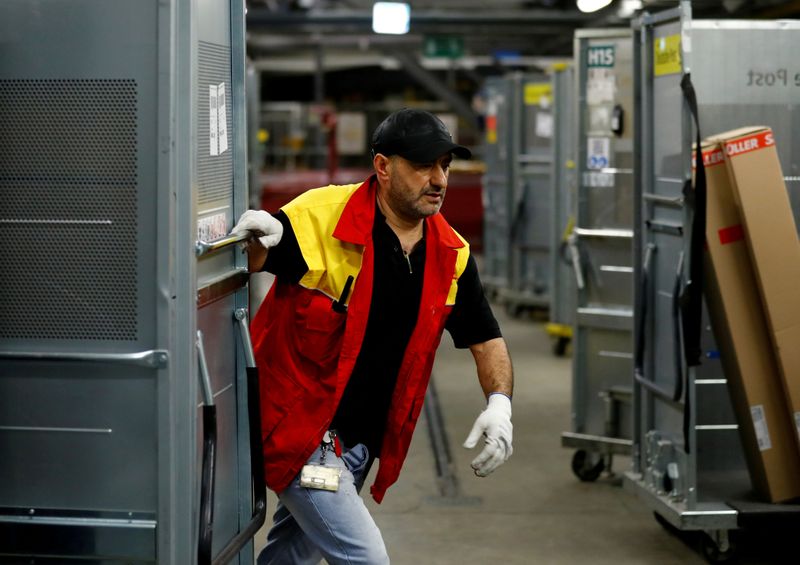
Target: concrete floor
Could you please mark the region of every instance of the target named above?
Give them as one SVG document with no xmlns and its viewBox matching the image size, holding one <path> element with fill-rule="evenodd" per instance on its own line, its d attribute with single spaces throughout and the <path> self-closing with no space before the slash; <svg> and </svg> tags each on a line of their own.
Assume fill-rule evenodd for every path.
<svg viewBox="0 0 800 565">
<path fill-rule="evenodd" d="M 554 357 L 542 322 L 511 319 L 495 308 L 514 361 L 516 383 L 513 408 L 514 436 L 514 456 L 490 477 L 476 478 L 468 465 L 475 453 L 460 447 L 484 404 L 469 351 L 456 350 L 446 333 L 433 371 L 461 495 L 457 500 L 440 497 L 424 412 L 419 423 L 400 480 L 388 492 L 382 505 L 366 500 L 384 536 L 393 565 L 550 564 L 706 564 L 700 553 L 697 535 L 678 535 L 657 524 L 651 511 L 621 486 L 621 476 L 605 474 L 595 483 L 582 483 L 570 472 L 571 450 L 560 447 L 560 433 L 570 427 L 571 359 Z M 776 549 L 776 541 L 764 538 L 741 546 L 740 563 L 798 563 L 796 548 L 788 554 L 789 543 Z M 616 457 L 614 470 L 622 474 L 630 463 L 629 458 Z M 256 535 L 256 556 L 263 546 L 266 530 Z M 270 493 L 268 523 L 277 500 Z M 373 481 L 368 477 L 364 493 Z"/>
</svg>

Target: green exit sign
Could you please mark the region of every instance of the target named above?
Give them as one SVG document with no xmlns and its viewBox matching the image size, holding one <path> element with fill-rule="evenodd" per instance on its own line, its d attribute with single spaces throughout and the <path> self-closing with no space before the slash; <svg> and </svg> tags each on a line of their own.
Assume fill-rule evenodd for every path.
<svg viewBox="0 0 800 565">
<path fill-rule="evenodd" d="M 463 42 L 463 38 L 459 36 L 441 35 L 435 36 L 426 36 L 424 43 L 424 55 L 428 57 L 438 57 L 459 58 L 463 56 L 464 51 Z"/>
</svg>

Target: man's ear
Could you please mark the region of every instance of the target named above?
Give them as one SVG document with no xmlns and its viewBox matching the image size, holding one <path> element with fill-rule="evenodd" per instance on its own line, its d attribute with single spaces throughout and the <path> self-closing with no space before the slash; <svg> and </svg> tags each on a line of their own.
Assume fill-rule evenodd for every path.
<svg viewBox="0 0 800 565">
<path fill-rule="evenodd" d="M 391 166 L 391 162 L 390 158 L 380 153 L 376 153 L 373 158 L 373 165 L 377 175 L 380 179 L 384 180 L 388 180 L 390 170 Z"/>
</svg>

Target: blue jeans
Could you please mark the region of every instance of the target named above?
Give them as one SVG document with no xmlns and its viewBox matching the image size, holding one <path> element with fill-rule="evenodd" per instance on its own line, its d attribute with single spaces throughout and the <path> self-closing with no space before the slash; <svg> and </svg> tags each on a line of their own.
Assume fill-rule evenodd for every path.
<svg viewBox="0 0 800 565">
<path fill-rule="evenodd" d="M 331 451 L 326 453 L 325 466 L 342 468 L 338 492 L 307 488 L 299 486 L 299 474 L 287 488 L 278 495 L 279 501 L 267 539 L 267 545 L 259 555 L 257 561 L 258 565 L 317 565 L 323 556 L 330 565 L 348 564 L 381 565 L 388 564 L 389 560 L 381 533 L 359 494 L 368 472 L 369 455 L 365 445 L 359 444 L 343 452 L 341 459 Z M 308 464 L 319 464 L 322 450 L 318 448 L 308 460 Z"/>
</svg>

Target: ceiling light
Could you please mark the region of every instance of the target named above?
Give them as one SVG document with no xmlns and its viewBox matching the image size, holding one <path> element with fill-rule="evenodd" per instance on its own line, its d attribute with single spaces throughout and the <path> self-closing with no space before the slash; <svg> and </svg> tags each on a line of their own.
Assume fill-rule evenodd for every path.
<svg viewBox="0 0 800 565">
<path fill-rule="evenodd" d="M 372 29 L 375 33 L 388 34 L 405 34 L 409 32 L 410 12 L 410 5 L 407 3 L 395 2 L 375 2 L 373 9 Z"/>
<path fill-rule="evenodd" d="M 617 16 L 621 18 L 629 18 L 633 16 L 635 12 L 642 9 L 643 5 L 642 0 L 621 0 L 617 13 Z"/>
<path fill-rule="evenodd" d="M 579 10 L 583 12 L 588 13 L 594 12 L 606 7 L 610 4 L 612 0 L 577 0 L 577 6 Z"/>
</svg>

